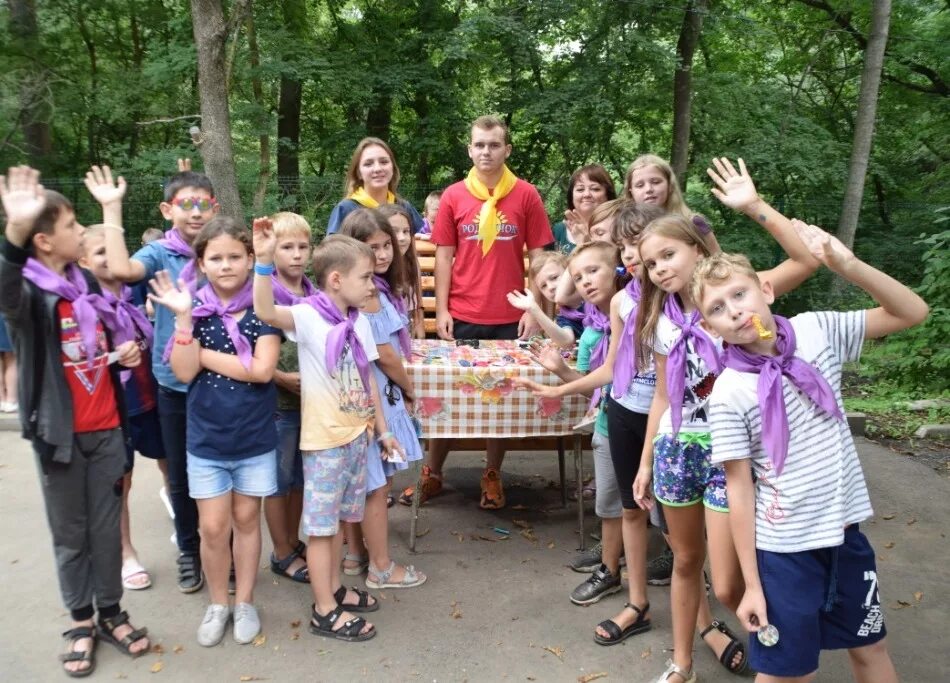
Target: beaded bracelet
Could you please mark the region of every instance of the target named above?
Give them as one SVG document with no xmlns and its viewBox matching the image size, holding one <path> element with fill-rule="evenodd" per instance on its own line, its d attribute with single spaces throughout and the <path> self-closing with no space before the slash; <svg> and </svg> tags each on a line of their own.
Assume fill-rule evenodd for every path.
<svg viewBox="0 0 950 683">
<path fill-rule="evenodd" d="M 266 277 L 271 275 L 275 272 L 276 268 L 273 264 L 264 264 L 256 262 L 254 267 L 254 271 L 256 275 L 260 275 Z"/>
<path fill-rule="evenodd" d="M 113 224 L 107 223 L 103 223 L 99 225 L 103 226 L 101 227 L 117 230 L 124 235 L 125 230 L 123 227 Z"/>
<path fill-rule="evenodd" d="M 194 341 L 194 337 L 192 336 L 185 338 L 178 337 L 176 336 L 174 344 L 184 346 L 191 345 Z"/>
</svg>

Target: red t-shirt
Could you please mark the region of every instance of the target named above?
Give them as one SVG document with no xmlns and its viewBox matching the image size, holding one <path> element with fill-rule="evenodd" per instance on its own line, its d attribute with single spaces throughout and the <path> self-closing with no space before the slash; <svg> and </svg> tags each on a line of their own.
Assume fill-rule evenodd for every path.
<svg viewBox="0 0 950 683">
<path fill-rule="evenodd" d="M 72 303 L 61 299 L 57 304 L 57 310 L 60 320 L 61 356 L 67 381 L 73 400 L 73 433 L 82 433 L 117 428 L 120 423 L 113 385 L 108 365 L 108 350 L 105 333 L 101 322 L 97 322 L 97 354 L 95 360 L 90 364 L 82 347 L 80 330 L 73 317 Z"/>
<path fill-rule="evenodd" d="M 431 242 L 437 245 L 456 247 L 448 305 L 448 309 L 453 318 L 476 324 L 497 325 L 517 322 L 524 313 L 507 302 L 506 293 L 524 288 L 524 249 L 541 248 L 554 241 L 549 221 L 540 195 L 533 185 L 519 179 L 512 191 L 497 203 L 499 232 L 489 252 L 483 257 L 481 243 L 478 239 L 478 218 L 483 202 L 470 194 L 463 182 L 457 182 L 446 189 L 442 196 Z"/>
</svg>

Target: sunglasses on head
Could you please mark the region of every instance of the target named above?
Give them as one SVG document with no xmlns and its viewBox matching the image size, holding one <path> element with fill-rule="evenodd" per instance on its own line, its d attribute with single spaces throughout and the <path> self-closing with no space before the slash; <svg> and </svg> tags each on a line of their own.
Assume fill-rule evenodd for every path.
<svg viewBox="0 0 950 683">
<path fill-rule="evenodd" d="M 186 211 L 190 211 L 197 207 L 202 213 L 210 210 L 217 205 L 217 200 L 213 198 L 207 198 L 190 197 L 173 200 L 170 203 Z"/>
</svg>

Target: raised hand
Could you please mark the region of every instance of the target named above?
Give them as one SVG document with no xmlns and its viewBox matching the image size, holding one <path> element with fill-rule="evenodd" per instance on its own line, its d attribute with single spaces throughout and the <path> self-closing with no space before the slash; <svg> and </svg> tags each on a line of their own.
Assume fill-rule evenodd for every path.
<svg viewBox="0 0 950 683">
<path fill-rule="evenodd" d="M 537 307 L 537 303 L 533 295 L 530 290 L 522 292 L 516 290 L 507 294 L 507 299 L 510 304 L 516 308 L 523 311 L 534 311 Z"/>
<path fill-rule="evenodd" d="M 560 372 L 566 371 L 568 367 L 558 347 L 554 344 L 550 343 L 542 344 L 538 342 L 532 342 L 528 349 L 532 357 L 543 367 L 553 373 L 557 374 Z"/>
<path fill-rule="evenodd" d="M 84 182 L 89 191 L 99 204 L 103 206 L 120 202 L 126 193 L 126 180 L 120 175 L 114 183 L 110 166 L 93 166 L 86 174 Z"/>
<path fill-rule="evenodd" d="M 43 186 L 39 182 L 39 172 L 27 166 L 10 167 L 6 176 L 0 176 L 0 197 L 7 220 L 6 237 L 19 246 L 24 246 L 35 221 L 47 204 Z"/>
<path fill-rule="evenodd" d="M 717 186 L 711 189 L 712 193 L 725 205 L 731 208 L 742 211 L 753 207 L 759 198 L 753 182 L 746 169 L 743 159 L 738 158 L 739 173 L 735 169 L 727 157 L 712 159 L 715 170 L 707 167 L 707 173 Z"/>
<path fill-rule="evenodd" d="M 837 272 L 845 268 L 851 263 L 855 261 L 855 257 L 852 251 L 845 246 L 839 239 L 815 225 L 809 225 L 797 219 L 793 219 L 791 223 L 799 237 L 811 254 L 820 262 L 831 270 Z"/>
<path fill-rule="evenodd" d="M 576 245 L 581 245 L 590 240 L 589 225 L 587 220 L 582 217 L 580 213 L 575 210 L 567 209 L 564 214 L 565 226 L 570 236 Z"/>
<path fill-rule="evenodd" d="M 178 172 L 180 173 L 190 171 L 192 170 L 192 164 L 190 158 L 177 158 L 177 164 Z"/>
<path fill-rule="evenodd" d="M 184 280 L 180 278 L 176 286 L 172 281 L 168 271 L 163 270 L 157 272 L 154 278 L 148 282 L 153 292 L 148 294 L 148 298 L 155 303 L 163 305 L 178 316 L 190 316 L 192 309 L 192 296 Z"/>
<path fill-rule="evenodd" d="M 255 218 L 253 222 L 253 244 L 255 257 L 256 261 L 262 264 L 269 264 L 273 263 L 276 246 L 276 237 L 271 219 L 266 217 L 261 218 Z"/>
</svg>

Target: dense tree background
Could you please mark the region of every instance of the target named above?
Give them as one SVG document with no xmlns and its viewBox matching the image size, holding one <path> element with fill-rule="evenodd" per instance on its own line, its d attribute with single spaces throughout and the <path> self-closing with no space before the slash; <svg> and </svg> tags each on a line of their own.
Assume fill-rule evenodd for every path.
<svg viewBox="0 0 950 683">
<path fill-rule="evenodd" d="M 233 0 L 224 3 L 225 75 L 237 176 L 246 213 L 294 207 L 320 227 L 342 191 L 342 175 L 355 142 L 369 133 L 391 141 L 403 173 L 402 192 L 419 206 L 427 192 L 458 179 L 469 168 L 464 145 L 469 120 L 482 113 L 498 113 L 511 123 L 514 137 L 513 171 L 538 185 L 554 218 L 564 209 L 564 188 L 571 170 L 587 162 L 603 162 L 621 185 L 625 167 L 638 153 L 653 152 L 670 158 L 674 135 L 674 85 L 683 30 L 698 31 L 692 56 L 686 180 L 689 205 L 708 214 L 727 248 L 744 249 L 761 265 L 773 261 L 777 252 L 751 223 L 720 209 L 710 195 L 704 169 L 712 155 L 744 156 L 762 194 L 787 213 L 835 229 L 846 184 L 871 3 L 857 0 L 762 0 L 622 0 L 601 3 L 573 0 L 356 0 Z M 7 0 L 0 10 L 5 33 L 0 44 L 0 165 L 29 161 L 43 170 L 45 181 L 77 199 L 84 219 L 94 219 L 79 182 L 89 163 L 109 164 L 131 181 L 126 220 L 132 237 L 156 223 L 161 180 L 174 170 L 176 156 L 200 158 L 187 131 L 200 121 L 199 84 L 191 5 L 220 4 L 212 0 Z M 875 133 L 855 245 L 859 254 L 915 285 L 922 276 L 920 236 L 940 233 L 940 213 L 950 204 L 948 67 L 950 12 L 943 1 L 895 2 L 891 17 Z M 795 307 L 820 300 L 828 288 L 817 278 L 792 301 Z"/>
</svg>

